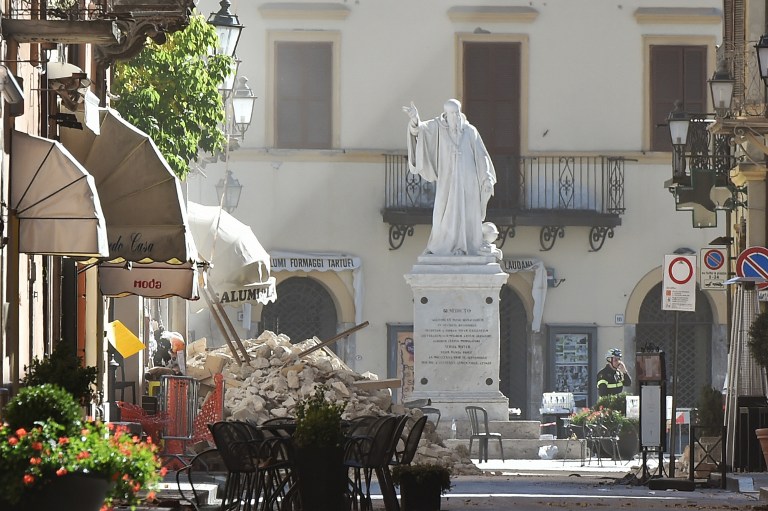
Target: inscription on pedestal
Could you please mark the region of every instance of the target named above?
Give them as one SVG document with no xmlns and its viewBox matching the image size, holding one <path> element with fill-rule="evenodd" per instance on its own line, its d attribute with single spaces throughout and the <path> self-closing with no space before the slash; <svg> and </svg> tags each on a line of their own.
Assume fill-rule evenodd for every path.
<svg viewBox="0 0 768 511">
<path fill-rule="evenodd" d="M 492 335 L 488 327 L 482 309 L 476 312 L 470 307 L 448 307 L 442 309 L 442 316 L 428 319 L 428 323 L 423 332 L 423 342 L 432 346 L 426 351 L 429 353 L 422 363 L 429 366 L 453 366 L 458 364 L 473 366 L 491 366 L 492 362 L 486 350 L 482 349 L 482 344 L 492 341 Z"/>
</svg>

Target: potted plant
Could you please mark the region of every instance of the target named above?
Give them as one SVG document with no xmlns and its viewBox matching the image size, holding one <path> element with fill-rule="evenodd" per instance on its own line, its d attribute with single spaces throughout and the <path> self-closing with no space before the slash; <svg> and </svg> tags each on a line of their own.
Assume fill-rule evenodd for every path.
<svg viewBox="0 0 768 511">
<path fill-rule="evenodd" d="M 451 477 L 451 468 L 442 465 L 430 463 L 418 463 L 409 465 L 396 465 L 392 471 L 393 482 L 400 487 L 402 511 L 439 511 L 441 507 L 441 497 L 452 488 Z"/>
<path fill-rule="evenodd" d="M 318 385 L 312 395 L 299 401 L 295 408 L 296 428 L 292 438 L 294 446 L 295 458 L 294 466 L 298 477 L 299 494 L 302 502 L 312 504 L 313 509 L 320 511 L 335 511 L 343 508 L 347 483 L 347 471 L 343 461 L 343 447 L 344 437 L 341 420 L 346 404 L 332 402 L 325 397 L 329 389 L 326 385 Z"/>
<path fill-rule="evenodd" d="M 32 360 L 29 366 L 25 366 L 26 376 L 22 381 L 23 385 L 28 387 L 45 384 L 54 384 L 62 388 L 74 396 L 82 406 L 86 406 L 91 400 L 97 376 L 97 368 L 93 366 L 84 366 L 82 361 L 68 343 L 60 341 L 48 357 L 41 359 L 36 358 Z"/>
<path fill-rule="evenodd" d="M 768 369 L 768 310 L 762 310 L 755 318 L 750 326 L 749 331 L 748 345 L 750 349 L 752 357 L 759 366 L 764 369 Z M 755 433 L 760 443 L 764 458 L 768 465 L 768 428 L 757 428 Z"/>
<path fill-rule="evenodd" d="M 585 428 L 601 426 L 611 433 L 615 432 L 618 436 L 618 445 L 619 455 L 624 459 L 632 458 L 639 450 L 638 419 L 625 417 L 626 405 L 626 392 L 615 395 L 604 396 L 598 399 L 594 406 L 571 415 L 571 424 Z M 601 449 L 606 455 L 611 456 L 612 452 L 611 446 L 600 444 Z"/>
<path fill-rule="evenodd" d="M 61 509 L 96 510 L 113 503 L 138 504 L 140 491 L 149 489 L 163 474 L 154 444 L 129 435 L 125 429 L 98 422 L 80 420 L 80 406 L 69 393 L 54 385 L 45 384 L 40 386 L 22 388 L 6 407 L 4 417 L 7 422 L 0 427 L 0 510 L 21 511 L 44 509 Z M 151 491 L 146 498 L 154 498 Z"/>
</svg>

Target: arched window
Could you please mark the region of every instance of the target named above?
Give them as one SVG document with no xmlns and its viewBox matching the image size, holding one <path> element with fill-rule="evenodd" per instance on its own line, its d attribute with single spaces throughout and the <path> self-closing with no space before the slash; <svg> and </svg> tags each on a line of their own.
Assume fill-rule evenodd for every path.
<svg viewBox="0 0 768 511">
<path fill-rule="evenodd" d="M 636 329 L 636 346 L 639 350 L 648 343 L 658 345 L 665 353 L 668 396 L 672 391 L 671 381 L 673 366 L 675 327 L 675 314 L 679 314 L 676 407 L 694 407 L 704 385 L 711 385 L 712 333 L 713 314 L 708 301 L 702 292 L 697 289 L 696 296 L 696 312 L 679 312 L 662 310 L 662 284 L 660 283 L 649 291 L 642 303 L 639 314 L 639 322 Z"/>
<path fill-rule="evenodd" d="M 261 322 L 261 330 L 270 330 L 277 334 L 281 333 L 289 336 L 293 344 L 316 336 L 321 340 L 328 340 L 337 334 L 337 313 L 335 305 L 331 296 L 321 284 L 311 278 L 297 277 L 292 277 L 280 283 L 277 287 L 277 300 L 265 306 L 262 313 Z"/>
</svg>

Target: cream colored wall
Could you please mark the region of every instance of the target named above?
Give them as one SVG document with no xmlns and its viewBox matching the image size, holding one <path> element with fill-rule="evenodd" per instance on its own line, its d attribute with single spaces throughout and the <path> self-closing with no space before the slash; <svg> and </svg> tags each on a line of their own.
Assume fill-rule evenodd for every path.
<svg viewBox="0 0 768 511">
<path fill-rule="evenodd" d="M 451 21 L 446 12 L 452 4 L 441 0 L 390 0 L 382 2 L 343 3 L 351 11 L 346 19 L 263 19 L 258 10 L 265 2 L 239 2 L 238 12 L 245 27 L 240 45 L 241 70 L 258 97 L 252 125 L 239 149 L 232 153 L 228 166 L 245 188 L 235 216 L 252 227 L 265 249 L 346 253 L 361 257 L 364 292 L 362 317 L 371 325 L 357 333 L 357 369 L 386 374 L 387 322 L 412 322 L 412 297 L 404 279 L 426 244 L 430 226 L 418 226 L 399 250 L 388 250 L 388 228 L 379 212 L 384 204 L 384 151 L 404 151 L 407 118 L 400 107 L 414 100 L 423 118 L 437 116 L 446 97 L 458 96 L 457 37 L 526 40 L 523 110 L 524 154 L 618 154 L 639 160 L 627 163 L 625 177 L 625 212 L 621 224 L 599 252 L 589 252 L 587 227 L 568 227 L 551 251 L 541 252 L 537 227 L 517 227 L 517 235 L 502 247 L 506 258 L 537 257 L 566 281 L 547 293 L 543 324 L 594 324 L 598 330 L 598 352 L 627 343 L 624 326 L 615 324 L 615 314 L 636 317 L 636 295 L 650 276 L 658 273 L 664 256 L 683 246 L 697 251 L 725 232 L 723 214 L 716 229 L 693 230 L 690 213 L 675 212 L 673 199 L 662 183 L 671 176 L 670 154 L 647 154 L 646 53 L 648 41 L 707 42 L 713 45 L 720 40 L 721 27 L 709 19 L 675 24 L 640 21 L 635 16 L 638 7 L 658 7 L 658 2 L 643 1 L 611 2 L 560 0 L 525 2 L 539 12 L 535 19 L 502 23 L 483 21 Z M 339 34 L 340 54 L 340 148 L 333 151 L 270 150 L 267 115 L 272 95 L 266 43 L 271 31 L 326 30 Z M 225 165 L 220 163 L 189 179 L 190 200 L 210 205 L 216 202 L 214 184 L 223 176 Z M 521 274 L 510 279 L 531 311 L 530 278 Z M 717 319 L 724 323 L 724 295 L 710 292 Z M 198 8 L 206 14 L 219 8 L 211 0 L 202 0 Z M 721 0 L 704 0 L 695 7 L 721 9 Z M 484 5 L 491 2 L 465 0 L 459 5 Z M 690 6 L 681 0 L 664 6 Z M 473 34 L 478 27 L 492 34 Z"/>
</svg>

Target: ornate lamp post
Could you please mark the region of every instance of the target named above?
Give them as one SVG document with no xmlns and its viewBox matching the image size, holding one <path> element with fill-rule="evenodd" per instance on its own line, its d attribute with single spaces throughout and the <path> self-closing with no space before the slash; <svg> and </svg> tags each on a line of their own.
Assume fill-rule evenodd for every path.
<svg viewBox="0 0 768 511">
<path fill-rule="evenodd" d="M 768 34 L 763 34 L 758 43 L 754 46 L 757 53 L 758 65 L 760 75 L 767 87 L 768 85 Z"/>
<path fill-rule="evenodd" d="M 219 180 L 216 186 L 217 195 L 220 199 L 221 206 L 226 212 L 231 213 L 236 209 L 239 203 L 242 190 L 243 187 L 236 178 L 234 178 L 231 171 L 227 169 L 225 177 Z"/>
<path fill-rule="evenodd" d="M 234 57 L 241 32 L 244 27 L 239 21 L 238 16 L 230 12 L 229 8 L 231 4 L 229 0 L 221 0 L 219 11 L 210 15 L 208 19 L 208 23 L 214 26 L 219 38 L 220 45 L 217 49 L 218 53 Z"/>
<path fill-rule="evenodd" d="M 238 85 L 234 92 L 232 99 L 233 122 L 235 127 L 240 134 L 240 139 L 244 139 L 244 134 L 250 126 L 255 102 L 257 98 L 254 94 L 253 90 L 247 85 L 248 77 L 241 76 L 237 79 Z"/>
</svg>

